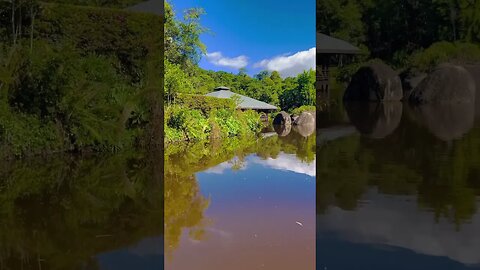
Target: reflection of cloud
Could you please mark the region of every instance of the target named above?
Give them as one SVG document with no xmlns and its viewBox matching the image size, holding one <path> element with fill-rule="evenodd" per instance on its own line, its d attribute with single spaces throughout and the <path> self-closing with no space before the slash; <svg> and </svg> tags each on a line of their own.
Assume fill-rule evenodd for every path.
<svg viewBox="0 0 480 270">
<path fill-rule="evenodd" d="M 228 162 L 225 162 L 221 163 L 214 167 L 208 169 L 204 171 L 203 172 L 203 173 L 218 174 L 223 174 L 225 170 L 227 170 L 231 168 L 232 164 L 227 161 Z"/>
<path fill-rule="evenodd" d="M 203 173 L 218 174 L 222 174 L 226 171 L 224 170 L 231 170 L 235 163 L 240 161 L 237 159 L 239 158 L 234 158 L 234 159 L 221 163 L 204 171 L 203 172 Z M 244 170 L 247 168 L 247 164 L 241 164 L 243 165 L 236 170 Z"/>
<path fill-rule="evenodd" d="M 315 160 L 310 163 L 305 163 L 300 160 L 293 154 L 288 154 L 282 153 L 275 159 L 269 158 L 265 159 L 261 159 L 257 157 L 253 158 L 253 162 L 275 169 L 286 171 L 290 171 L 295 172 L 301 174 L 305 174 L 314 177 L 316 173 Z"/>
<path fill-rule="evenodd" d="M 345 211 L 335 207 L 330 207 L 327 214 L 317 217 L 317 230 L 337 233 L 349 241 L 359 243 L 387 245 L 409 249 L 418 253 L 437 256 L 444 256 L 465 264 L 480 264 L 480 214 L 474 216 L 470 224 L 464 224 L 459 231 L 454 230 L 456 226 L 442 219 L 436 224 L 433 213 L 418 210 L 415 197 L 388 197 L 372 193 L 365 198 L 370 202 L 355 211 Z"/>
</svg>

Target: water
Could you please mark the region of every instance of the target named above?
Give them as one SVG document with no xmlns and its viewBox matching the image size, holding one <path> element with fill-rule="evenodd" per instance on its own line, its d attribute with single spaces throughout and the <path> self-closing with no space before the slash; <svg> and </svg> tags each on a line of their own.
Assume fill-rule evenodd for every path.
<svg viewBox="0 0 480 270">
<path fill-rule="evenodd" d="M 161 157 L 139 153 L 126 153 L 112 156 L 73 156 L 69 155 L 46 158 L 37 158 L 12 162 L 5 161 L 0 164 L 0 269 L 121 269 L 163 269 L 163 189 L 158 174 L 161 170 Z"/>
<path fill-rule="evenodd" d="M 318 124 L 326 123 L 318 129 L 316 205 L 317 219 L 317 269 L 480 269 L 480 190 L 480 120 L 478 111 L 470 104 L 450 104 L 418 107 L 414 108 L 400 103 L 389 104 L 349 105 L 345 111 L 338 110 L 320 114 Z"/>
<path fill-rule="evenodd" d="M 283 130 L 282 137 L 270 132 L 262 139 L 249 139 L 243 140 L 231 139 L 211 144 L 201 143 L 194 145 L 171 147 L 166 162 L 165 228 L 166 268 L 170 270 L 257 269 L 315 269 L 315 136 L 303 137 L 305 130 Z"/>
</svg>

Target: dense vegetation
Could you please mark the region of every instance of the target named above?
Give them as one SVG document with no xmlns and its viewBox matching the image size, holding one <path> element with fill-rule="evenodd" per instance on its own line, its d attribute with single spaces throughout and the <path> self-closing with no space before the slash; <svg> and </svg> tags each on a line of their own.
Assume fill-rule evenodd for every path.
<svg viewBox="0 0 480 270">
<path fill-rule="evenodd" d="M 0 151 L 3 156 L 35 154 L 69 150 L 74 151 L 94 150 L 99 151 L 116 151 L 136 146 L 151 145 L 161 129 L 161 122 L 155 116 L 161 115 L 161 66 L 162 52 L 161 47 L 163 40 L 161 18 L 155 15 L 135 13 L 113 8 L 89 7 L 32 1 L 17 1 L 11 3 L 2 1 L 0 7 Z M 123 7 L 124 1 L 104 1 L 104 5 Z M 77 1 L 86 4 L 100 1 Z"/>
<path fill-rule="evenodd" d="M 179 95 L 185 94 L 194 95 L 201 95 L 211 92 L 217 86 L 228 86 L 233 92 L 244 95 L 278 106 L 284 110 L 290 111 L 303 105 L 315 106 L 315 72 L 311 70 L 300 74 L 294 78 L 282 78 L 278 72 L 263 71 L 253 77 L 249 76 L 244 69 L 239 70 L 238 75 L 226 72 L 216 72 L 202 69 L 198 66 L 198 62 L 206 51 L 205 45 L 200 41 L 200 35 L 208 31 L 200 23 L 200 18 L 203 13 L 202 9 L 191 9 L 186 11 L 183 20 L 177 20 L 171 4 L 166 2 L 165 47 L 165 78 L 164 99 L 166 103 L 165 126 L 167 141 L 191 136 L 171 135 L 175 132 L 181 133 L 179 125 L 174 125 L 176 115 L 181 114 L 187 117 L 199 117 L 200 122 L 207 122 L 213 118 L 217 118 L 219 126 L 228 126 L 229 130 L 221 133 L 238 135 L 237 128 L 238 124 L 228 122 L 234 121 L 243 122 L 241 114 L 233 109 L 206 113 L 205 111 L 199 112 L 194 112 L 195 108 L 184 106 L 178 99 Z M 209 126 L 197 123 L 208 133 L 208 129 L 214 129 L 215 123 Z M 253 113 L 242 117 L 248 119 L 253 118 Z M 249 128 L 243 125 L 242 129 Z"/>
<path fill-rule="evenodd" d="M 359 47 L 363 51 L 363 55 L 357 58 L 357 63 L 351 66 L 347 66 L 337 73 L 337 79 L 341 81 L 348 81 L 352 73 L 357 69 L 359 64 L 369 59 L 380 59 L 390 64 L 398 70 L 413 69 L 421 71 L 428 71 L 431 67 L 439 62 L 454 61 L 471 62 L 480 60 L 480 49 L 478 45 L 480 41 L 480 2 L 464 0 L 431 0 L 427 1 L 415 0 L 341 0 L 323 0 L 317 2 L 317 31 L 346 40 Z"/>
</svg>

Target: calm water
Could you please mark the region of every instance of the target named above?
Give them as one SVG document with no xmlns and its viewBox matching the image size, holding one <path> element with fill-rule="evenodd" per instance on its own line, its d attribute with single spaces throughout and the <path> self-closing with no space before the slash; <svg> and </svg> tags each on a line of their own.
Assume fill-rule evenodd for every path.
<svg viewBox="0 0 480 270">
<path fill-rule="evenodd" d="M 263 139 L 238 140 L 233 139 L 217 143 L 170 147 L 166 162 L 165 197 L 165 228 L 166 270 L 208 270 L 273 269 L 315 269 L 315 136 L 304 137 L 298 133 L 306 134 L 305 130 L 291 130 L 287 132 L 283 129 L 281 137 L 272 132 Z"/>
<path fill-rule="evenodd" d="M 136 153 L 111 156 L 83 157 L 61 156 L 47 159 L 39 158 L 31 160 L 12 162 L 1 162 L 0 167 L 0 269 L 59 269 L 93 269 L 163 269 L 163 189 L 161 183 L 161 157 Z"/>
<path fill-rule="evenodd" d="M 413 108 L 399 104 L 349 105 L 346 111 L 339 110 L 321 114 L 319 120 L 320 128 L 318 132 L 316 196 L 317 194 L 317 234 L 316 239 L 317 269 L 480 269 L 480 118 L 472 105 L 439 105 Z"/>
</svg>

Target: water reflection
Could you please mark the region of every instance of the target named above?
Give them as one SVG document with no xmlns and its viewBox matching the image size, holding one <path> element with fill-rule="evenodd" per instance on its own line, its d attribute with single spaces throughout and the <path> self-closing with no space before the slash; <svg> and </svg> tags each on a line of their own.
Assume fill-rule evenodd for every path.
<svg viewBox="0 0 480 270">
<path fill-rule="evenodd" d="M 474 111 L 470 106 L 450 104 L 410 107 L 404 103 L 403 108 L 372 109 L 370 105 L 359 108 L 345 107 L 352 124 L 359 132 L 346 134 L 319 146 L 317 153 L 317 263 L 318 269 L 405 269 L 480 269 L 480 239 L 476 232 L 480 231 L 480 146 L 480 121 L 474 119 Z"/>
<path fill-rule="evenodd" d="M 315 261 L 315 207 L 314 203 L 315 197 L 315 135 L 306 138 L 292 129 L 288 136 L 268 136 L 262 139 L 252 138 L 205 142 L 187 145 L 171 145 L 167 149 L 165 184 L 165 193 L 166 269 L 180 270 L 185 269 L 314 269 Z"/>
<path fill-rule="evenodd" d="M 160 160 L 150 160 L 151 156 L 140 153 L 130 153 L 121 155 L 84 157 L 63 156 L 11 162 L 3 162 L 0 166 L 0 269 L 131 269 L 132 264 L 137 269 L 149 269 L 163 266 L 163 190 L 160 181 L 153 176 L 156 169 L 161 171 Z"/>
</svg>

